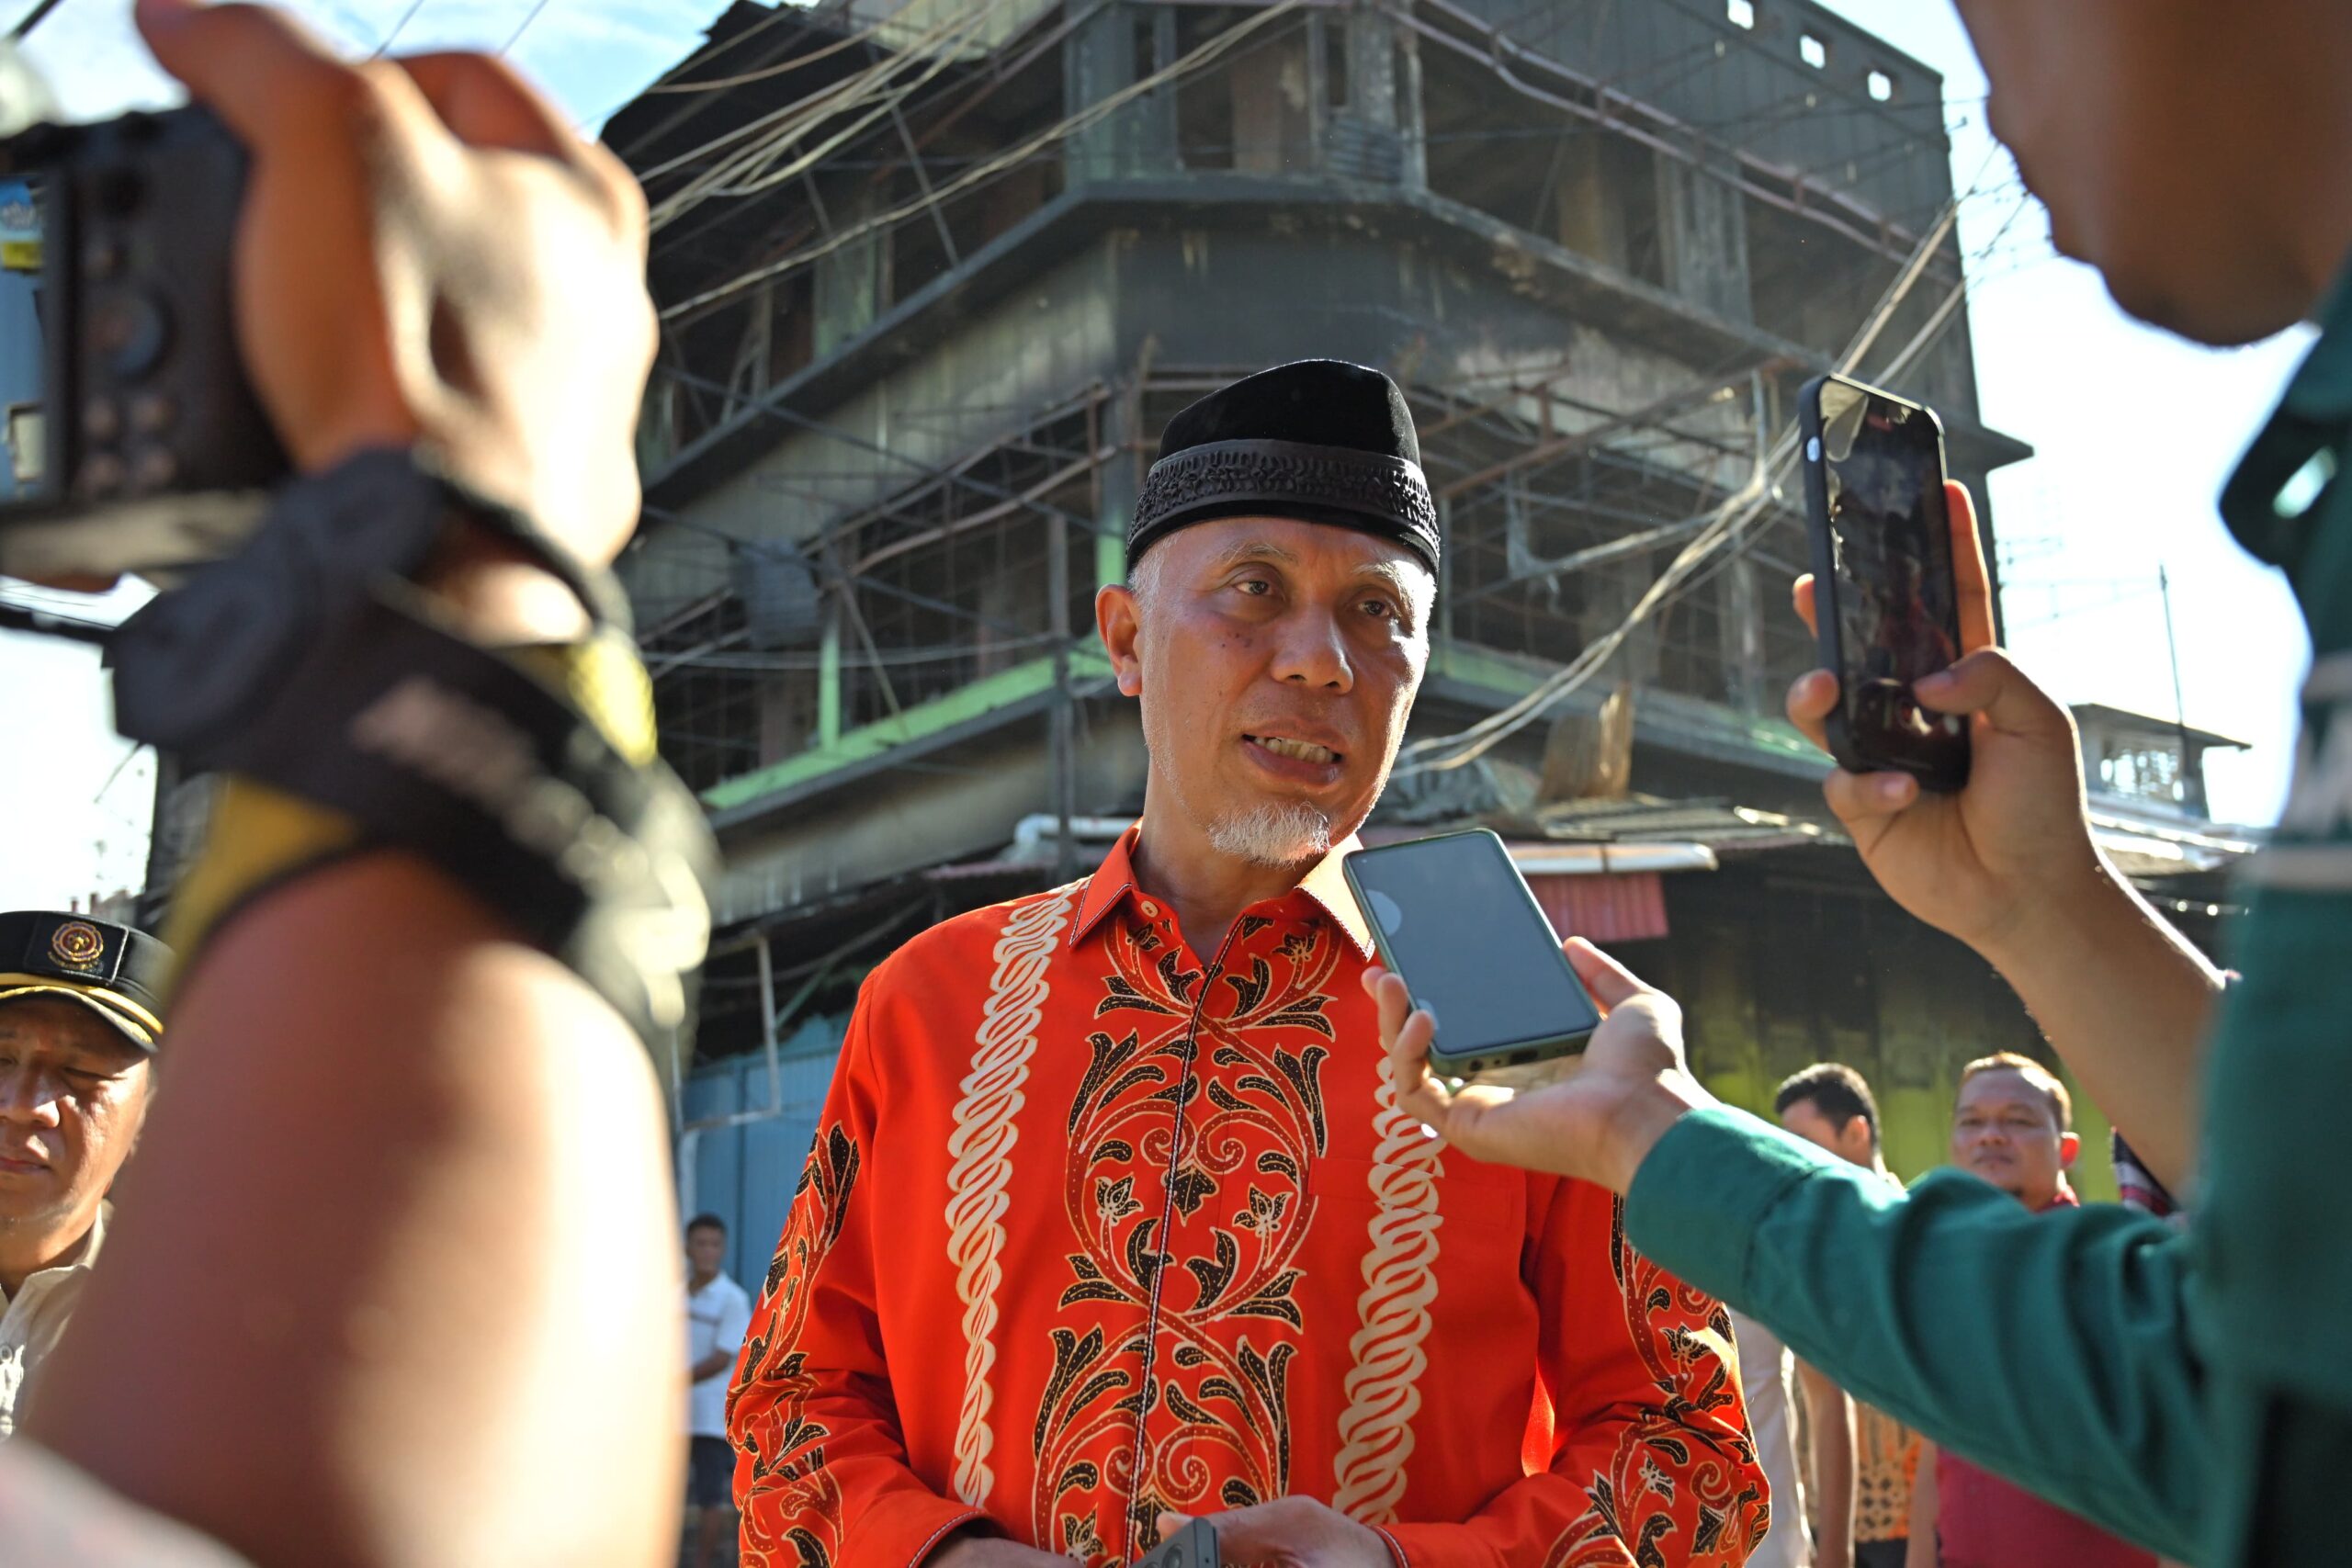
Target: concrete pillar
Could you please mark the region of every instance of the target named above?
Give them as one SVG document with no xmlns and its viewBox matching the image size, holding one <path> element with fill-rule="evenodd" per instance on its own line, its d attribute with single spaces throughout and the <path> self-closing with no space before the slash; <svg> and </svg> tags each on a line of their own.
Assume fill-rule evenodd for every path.
<svg viewBox="0 0 2352 1568">
<path fill-rule="evenodd" d="M 1072 31 L 1063 47 L 1066 111 L 1074 114 L 1135 84 L 1174 60 L 1174 11 L 1164 5 L 1112 4 L 1102 7 Z M 1176 165 L 1175 96 L 1172 84 L 1145 94 L 1065 141 L 1066 185 L 1169 172 Z"/>
<path fill-rule="evenodd" d="M 1557 160 L 1558 184 L 1555 195 L 1558 242 L 1566 247 L 1620 270 L 1631 270 L 1632 263 L 1627 237 L 1627 211 L 1623 193 L 1613 187 L 1608 175 L 1608 144 L 1604 133 L 1589 130 L 1571 130 L 1560 148 Z"/>
<path fill-rule="evenodd" d="M 1736 186 L 1714 172 L 1669 156 L 1658 156 L 1656 163 L 1660 243 L 1667 287 L 1725 319 L 1744 324 L 1752 321 L 1743 198 Z"/>
<path fill-rule="evenodd" d="M 888 301 L 888 231 L 878 230 L 819 257 L 812 269 L 813 343 L 815 358 L 823 358 L 872 324 Z M 860 203 L 858 210 L 845 220 L 845 227 L 863 220 L 872 204 Z"/>
</svg>

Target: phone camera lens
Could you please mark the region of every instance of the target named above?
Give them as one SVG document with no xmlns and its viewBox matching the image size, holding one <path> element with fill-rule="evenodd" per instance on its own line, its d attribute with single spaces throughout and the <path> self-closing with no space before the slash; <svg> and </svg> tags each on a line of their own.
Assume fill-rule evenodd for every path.
<svg viewBox="0 0 2352 1568">
<path fill-rule="evenodd" d="M 168 336 L 168 319 L 163 304 L 144 290 L 125 289 L 107 293 L 93 309 L 89 321 L 90 339 L 110 372 L 121 379 L 136 379 L 149 374 L 162 359 Z"/>
</svg>

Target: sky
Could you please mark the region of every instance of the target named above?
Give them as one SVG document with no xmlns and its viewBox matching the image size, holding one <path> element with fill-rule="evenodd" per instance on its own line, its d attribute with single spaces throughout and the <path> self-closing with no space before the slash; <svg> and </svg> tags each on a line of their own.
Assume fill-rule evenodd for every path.
<svg viewBox="0 0 2352 1568">
<path fill-rule="evenodd" d="M 2167 570 L 2186 722 L 2250 741 L 2251 750 L 2209 758 L 2212 809 L 2223 820 L 2266 824 L 2277 814 L 2291 758 L 2295 692 L 2309 649 L 2283 581 L 2237 550 L 2213 512 L 2221 484 L 2309 343 L 2302 331 L 2236 352 L 2206 351 L 2130 321 L 2109 302 L 2094 273 L 2051 254 L 2043 215 L 2019 194 L 1982 122 L 1983 77 L 1948 0 L 1827 0 L 1831 8 L 1943 73 L 1957 186 L 1980 192 L 1962 208 L 1961 243 L 1977 262 L 1970 306 L 1984 421 L 2033 446 L 2038 456 L 1994 476 L 1990 500 L 2005 554 L 2011 647 L 2025 666 L 2061 697 L 2174 716 L 2174 693 L 2157 571 Z M 10 825 L 0 863 L 0 908 L 59 904 L 141 882 L 153 771 L 111 733 L 95 654 L 65 644 L 0 632 L 0 821 Z M 348 52 L 501 47 L 589 130 L 695 44 L 719 6 L 707 0 L 299 0 L 291 7 Z M 69 118 L 87 118 L 176 99 L 131 33 L 129 0 L 66 0 L 28 39 L 27 55 L 49 78 Z M 0 25 L 30 10 L 30 0 L 0 0 Z M 96 612 L 111 619 L 129 608 L 128 599 Z"/>
</svg>

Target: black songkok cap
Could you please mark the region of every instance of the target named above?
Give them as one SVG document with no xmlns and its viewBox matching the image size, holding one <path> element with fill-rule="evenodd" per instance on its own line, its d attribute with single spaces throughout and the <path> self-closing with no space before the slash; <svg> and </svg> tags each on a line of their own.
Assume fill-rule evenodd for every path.
<svg viewBox="0 0 2352 1568">
<path fill-rule="evenodd" d="M 1435 572 L 1440 545 L 1434 503 L 1419 464 L 1419 449 L 1409 410 L 1396 384 L 1377 370 L 1337 360 L 1306 360 L 1281 366 L 1232 383 L 1192 404 L 1170 421 L 1142 491 L 1125 544 L 1129 569 L 1163 536 L 1192 524 L 1240 515 L 1281 516 L 1350 527 L 1394 540 L 1412 550 Z"/>
<path fill-rule="evenodd" d="M 164 943 L 132 928 L 79 914 L 46 911 L 0 912 L 0 1003 L 24 997 L 60 995 L 83 1004 L 143 1050 L 154 1051 L 163 1034 L 162 996 L 173 953 Z"/>
</svg>

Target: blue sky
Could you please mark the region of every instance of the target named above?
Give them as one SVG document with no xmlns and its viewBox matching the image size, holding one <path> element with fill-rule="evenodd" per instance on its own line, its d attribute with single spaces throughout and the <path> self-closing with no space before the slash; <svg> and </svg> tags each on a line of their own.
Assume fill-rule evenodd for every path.
<svg viewBox="0 0 2352 1568">
<path fill-rule="evenodd" d="M 2301 333 L 2228 354 L 2197 349 L 2123 319 L 2088 270 L 2051 256 L 2039 209 L 2024 209 L 1982 125 L 1983 79 L 1947 0 L 1829 0 L 1832 8 L 1944 73 L 1957 182 L 1986 187 L 1962 213 L 1962 245 L 1986 254 L 1970 305 L 1985 421 L 2034 445 L 2038 457 L 1995 478 L 1992 499 L 1998 530 L 2021 557 L 2009 570 L 2012 645 L 2021 660 L 2066 701 L 2095 700 L 2170 716 L 2174 702 L 2155 574 L 2169 569 L 2187 720 L 2255 743 L 2247 754 L 2215 753 L 2211 767 L 2215 814 L 2261 823 L 2276 815 L 2292 751 L 2293 693 L 2309 651 L 2284 583 L 2231 544 L 2212 509 L 2222 481 L 2306 345 Z M 0 865 L 0 908 L 51 903 L 140 881 L 153 770 L 109 733 L 96 658 L 79 649 L 0 633 L 0 733 L 11 737 L 10 764 L 0 774 L 0 818 L 12 829 Z M 510 56 L 591 129 L 695 42 L 718 6 L 707 0 L 300 0 L 291 7 L 351 52 L 371 51 L 397 27 L 396 51 L 501 46 L 522 30 Z M 67 0 L 31 37 L 28 51 L 76 118 L 173 100 L 130 30 L 129 0 Z M 0 0 L 0 22 L 29 10 L 29 0 Z"/>
</svg>

